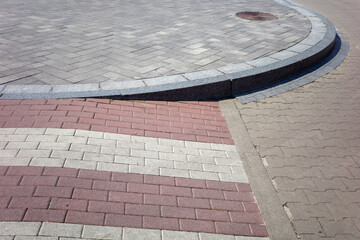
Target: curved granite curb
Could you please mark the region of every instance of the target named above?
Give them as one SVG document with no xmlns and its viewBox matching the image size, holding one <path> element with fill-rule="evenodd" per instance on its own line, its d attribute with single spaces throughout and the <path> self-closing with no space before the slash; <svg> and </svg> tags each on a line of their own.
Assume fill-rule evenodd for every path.
<svg viewBox="0 0 360 240">
<path fill-rule="evenodd" d="M 320 62 L 312 67 L 307 69 L 299 74 L 292 77 L 282 82 L 279 82 L 264 88 L 242 94 L 236 95 L 237 100 L 243 104 L 260 100 L 274 96 L 297 88 L 313 82 L 317 79 L 327 74 L 333 70 L 337 67 L 344 61 L 347 56 L 350 49 L 350 45 L 349 43 L 338 29 L 335 43 L 333 49 L 329 55 Z"/>
<path fill-rule="evenodd" d="M 0 85 L 0 99 L 28 99 L 51 98 L 99 97 L 110 97 L 116 99 L 143 99 L 166 100 L 199 100 L 224 98 L 265 87 L 297 74 L 309 67 L 314 65 L 327 56 L 331 51 L 334 45 L 336 34 L 334 26 L 324 17 L 314 12 L 294 4 L 285 0 L 275 0 L 279 3 L 296 10 L 306 16 L 310 21 L 312 25 L 312 31 L 306 38 L 299 43 L 287 49 L 266 57 L 239 64 L 234 64 L 215 69 L 178 75 L 169 76 L 147 79 L 142 82 L 112 82 L 96 84 L 52 85 Z"/>
</svg>

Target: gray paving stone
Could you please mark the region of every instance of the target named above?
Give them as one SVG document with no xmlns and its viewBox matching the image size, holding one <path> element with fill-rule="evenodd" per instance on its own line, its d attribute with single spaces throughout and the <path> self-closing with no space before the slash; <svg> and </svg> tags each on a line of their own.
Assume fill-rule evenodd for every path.
<svg viewBox="0 0 360 240">
<path fill-rule="evenodd" d="M 39 236 L 51 236 L 70 237 L 80 237 L 83 229 L 82 225 L 71 224 L 57 223 L 43 222 L 39 234 Z"/>
<path fill-rule="evenodd" d="M 106 239 L 122 239 L 122 230 L 124 230 L 120 227 L 111 227 L 99 226 L 95 226 L 85 225 L 83 229 L 82 236 L 84 238 Z"/>
<path fill-rule="evenodd" d="M 77 92 L 94 91 L 98 91 L 99 89 L 99 88 L 98 84 L 79 84 L 77 85 L 55 85 L 52 90 L 54 93 L 59 92 Z"/>
<path fill-rule="evenodd" d="M 41 224 L 42 223 L 34 223 L 28 222 L 30 223 L 24 222 L 19 223 L 15 222 L 0 222 L 0 236 L 13 235 L 22 235 L 35 236 L 38 234 Z"/>
<path fill-rule="evenodd" d="M 141 240 L 161 240 L 161 230 L 154 230 L 144 229 L 128 228 L 124 228 L 123 231 L 124 232 L 123 239 L 126 240 L 138 239 Z"/>
<path fill-rule="evenodd" d="M 166 230 L 162 230 L 162 239 L 165 240 L 180 240 L 184 239 L 191 240 L 199 240 L 199 238 L 198 233 L 190 232 L 171 231 Z"/>
<path fill-rule="evenodd" d="M 20 0 L 1 2 L 0 9 L 5 13 L 1 31 L 2 37 L 7 44 L 5 50 L 10 57 L 1 58 L 3 69 L 0 73 L 0 84 L 11 81 L 32 84 L 41 82 L 47 84 L 99 83 L 108 81 L 109 73 L 117 73 L 119 77 L 110 79 L 122 81 L 122 78 L 141 79 L 155 77 L 193 72 L 199 68 L 206 70 L 221 66 L 225 63 L 233 63 L 233 59 L 240 63 L 246 60 L 245 56 L 255 52 L 251 47 L 260 43 L 268 48 L 257 52 L 248 57 L 258 57 L 281 50 L 282 46 L 300 41 L 309 33 L 310 25 L 306 18 L 294 10 L 273 2 L 265 2 L 260 0 L 241 2 L 232 0 L 225 5 L 219 0 L 210 2 L 202 0 L 197 5 L 188 0 L 177 3 L 176 7 L 178 16 L 173 18 L 174 4 L 170 1 L 142 2 L 138 5 L 125 3 L 120 7 L 110 0 L 102 1 L 102 8 L 98 7 L 97 1 L 91 0 L 85 5 L 56 0 L 44 6 L 37 2 L 18 4 Z M 279 16 L 278 22 L 252 22 L 235 17 L 237 9 L 253 9 L 261 11 L 270 11 Z M 284 42 L 285 43 L 270 47 L 271 42 Z M 38 10 L 40 6 L 43 10 L 40 14 Z M 199 14 L 208 16 L 203 18 Z M 91 17 L 87 14 L 91 11 Z"/>
</svg>

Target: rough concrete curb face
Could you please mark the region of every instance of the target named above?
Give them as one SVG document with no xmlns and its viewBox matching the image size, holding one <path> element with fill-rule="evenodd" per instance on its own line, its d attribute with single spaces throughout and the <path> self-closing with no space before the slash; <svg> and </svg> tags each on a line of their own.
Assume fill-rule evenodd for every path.
<svg viewBox="0 0 360 240">
<path fill-rule="evenodd" d="M 264 58 L 253 60 L 246 63 L 229 65 L 217 69 L 149 79 L 143 81 L 135 82 L 130 85 L 116 82 L 109 84 L 94 84 L 60 85 L 40 86 L 14 85 L 0 86 L 0 99 L 28 99 L 51 98 L 96 97 L 110 97 L 118 99 L 139 99 L 174 100 L 182 99 L 193 100 L 216 99 L 229 97 L 237 94 L 246 92 L 273 84 L 298 73 L 306 68 L 315 64 L 325 57 L 332 49 L 335 39 L 336 33 L 334 27 L 327 19 L 316 13 L 284 0 L 275 0 L 279 3 L 298 11 L 307 17 L 310 21 L 312 25 L 312 30 L 308 37 L 299 43 L 287 49 Z"/>
</svg>

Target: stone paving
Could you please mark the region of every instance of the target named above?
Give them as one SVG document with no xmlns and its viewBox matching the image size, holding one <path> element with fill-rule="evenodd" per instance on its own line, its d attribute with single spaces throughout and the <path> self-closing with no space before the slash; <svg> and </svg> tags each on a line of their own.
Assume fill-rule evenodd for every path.
<svg viewBox="0 0 360 240">
<path fill-rule="evenodd" d="M 130 1 L 75 1 L 40 1 L 6 0 L 0 3 L 0 84 L 49 84 L 54 85 L 80 83 L 94 83 L 143 79 L 218 68 L 235 63 L 240 63 L 266 56 L 295 45 L 308 35 L 311 28 L 309 20 L 299 12 L 274 2 L 258 0 L 254 1 L 199 1 L 195 4 L 189 0 L 177 2 L 169 1 L 137 1 L 136 4 Z M 276 15 L 279 19 L 275 21 L 261 22 L 244 20 L 234 16 L 237 11 L 265 11 Z"/>
<path fill-rule="evenodd" d="M 359 28 L 350 16 L 356 19 L 360 4 L 349 1 L 345 4 L 331 0 L 325 5 L 318 0 L 306 3 L 323 11 L 345 34 L 352 46 L 349 57 L 339 68 L 311 84 L 277 96 L 244 105 L 231 100 L 220 104 L 235 104 L 242 121 L 226 123 L 217 102 L 189 102 L 121 101 L 109 99 L 78 99 L 0 100 L 0 239 L 58 239 L 207 239 L 252 240 L 279 239 L 273 230 L 288 232 L 287 224 L 291 225 L 291 233 L 302 239 L 360 239 L 359 150 L 359 92 L 357 88 L 359 51 Z M 139 4 L 102 1 L 101 6 L 95 1 L 54 1 L 50 3 L 5 0 L 0 5 L 0 56 L 0 84 L 59 84 L 92 83 L 133 80 L 210 69 L 263 57 L 294 45 L 308 35 L 310 25 L 307 19 L 298 12 L 268 1 L 199 3 L 195 6 L 189 2 L 143 2 Z M 246 22 L 233 16 L 239 10 L 270 11 L 280 18 L 276 25 L 270 22 Z M 272 191 L 276 197 L 259 194 L 259 179 L 254 180 L 259 170 L 256 164 L 249 169 L 246 156 L 252 154 L 251 149 L 257 149 L 255 154 L 268 174 L 261 181 Z M 238 137 L 228 130 L 228 123 L 231 129 L 242 128 L 247 133 Z M 246 139 L 241 153 L 232 139 Z M 281 207 L 278 213 L 268 209 L 271 204 Z M 283 219 L 268 222 L 269 214 Z M 39 12 L 39 6 L 47 8 Z"/>
<path fill-rule="evenodd" d="M 9 239 L 23 239 L 47 237 L 52 239 L 81 238 L 106 239 L 173 239 L 177 238 L 196 239 L 248 239 L 267 239 L 268 234 L 239 156 L 217 102 L 173 102 L 127 101 L 96 99 L 71 99 L 63 100 L 54 99 L 50 100 L 0 100 L 3 124 L 0 130 L 0 234 Z M 107 121 L 118 123 L 116 128 L 107 127 Z M 147 130 L 151 130 L 151 136 L 147 136 Z"/>
<path fill-rule="evenodd" d="M 242 118 L 259 155 L 276 190 L 277 195 L 286 211 L 295 231 L 300 239 L 360 239 L 360 191 L 360 165 L 359 158 L 360 154 L 359 77 L 359 36 L 358 14 L 360 7 L 358 2 L 344 1 L 346 2 L 328 1 L 324 6 L 323 1 L 313 1 L 299 0 L 299 2 L 324 14 L 344 33 L 351 46 L 349 55 L 339 67 L 313 83 L 289 92 L 276 96 L 244 105 L 237 103 L 238 110 Z"/>
</svg>

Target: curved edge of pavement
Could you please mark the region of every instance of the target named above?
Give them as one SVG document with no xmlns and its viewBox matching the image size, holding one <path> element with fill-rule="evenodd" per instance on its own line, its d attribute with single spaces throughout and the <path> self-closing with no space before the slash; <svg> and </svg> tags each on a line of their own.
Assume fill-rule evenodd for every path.
<svg viewBox="0 0 360 240">
<path fill-rule="evenodd" d="M 264 88 L 238 95 L 235 95 L 238 101 L 244 104 L 260 100 L 280 94 L 297 88 L 313 82 L 317 79 L 325 75 L 330 72 L 336 68 L 344 61 L 348 54 L 350 49 L 350 45 L 349 43 L 339 30 L 337 30 L 337 34 L 333 50 L 331 52 L 326 58 L 314 66 L 301 73 L 290 78 L 286 80 Z"/>
<path fill-rule="evenodd" d="M 297 74 L 305 69 L 314 65 L 327 56 L 333 48 L 336 36 L 336 32 L 334 27 L 331 22 L 319 14 L 292 3 L 286 0 L 276 0 L 276 2 L 298 11 L 308 18 L 312 26 L 312 31 L 306 38 L 297 44 L 289 48 L 269 56 L 244 63 L 228 65 L 220 68 L 202 71 L 162 77 L 146 79 L 142 81 L 115 82 L 95 84 L 59 85 L 0 85 L 0 99 L 38 99 L 61 98 L 90 97 L 111 97 L 115 99 L 142 99 L 165 100 L 177 100 L 181 99 L 194 100 L 216 99 L 228 97 L 268 86 L 275 83 Z"/>
</svg>

